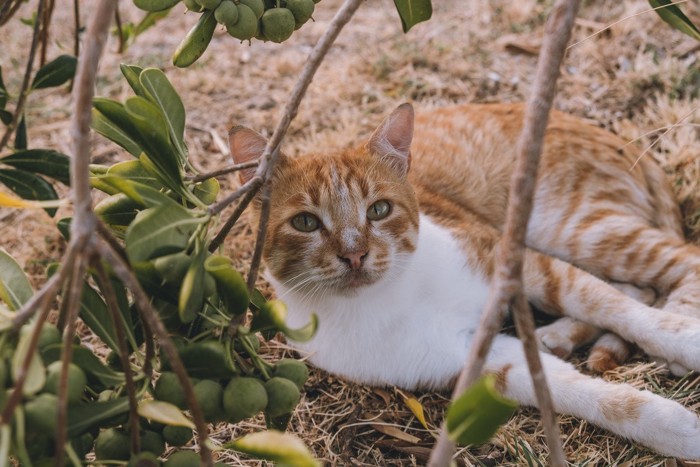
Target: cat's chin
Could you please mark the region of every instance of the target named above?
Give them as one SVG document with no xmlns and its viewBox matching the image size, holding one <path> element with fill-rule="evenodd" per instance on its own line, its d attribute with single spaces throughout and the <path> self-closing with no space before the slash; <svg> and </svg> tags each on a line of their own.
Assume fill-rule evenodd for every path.
<svg viewBox="0 0 700 467">
<path fill-rule="evenodd" d="M 340 280 L 336 279 L 331 287 L 336 294 L 344 296 L 353 296 L 365 289 L 379 282 L 382 276 L 379 274 L 374 274 L 366 272 L 359 274 L 349 274 L 343 277 Z"/>
</svg>

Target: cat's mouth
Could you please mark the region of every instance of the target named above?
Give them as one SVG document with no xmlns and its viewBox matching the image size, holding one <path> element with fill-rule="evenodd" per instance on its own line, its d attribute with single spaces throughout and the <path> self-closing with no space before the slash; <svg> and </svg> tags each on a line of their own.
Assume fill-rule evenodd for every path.
<svg viewBox="0 0 700 467">
<path fill-rule="evenodd" d="M 332 281 L 335 289 L 341 291 L 351 291 L 374 284 L 380 279 L 381 274 L 363 269 L 364 270 L 349 271 L 336 278 Z"/>
</svg>

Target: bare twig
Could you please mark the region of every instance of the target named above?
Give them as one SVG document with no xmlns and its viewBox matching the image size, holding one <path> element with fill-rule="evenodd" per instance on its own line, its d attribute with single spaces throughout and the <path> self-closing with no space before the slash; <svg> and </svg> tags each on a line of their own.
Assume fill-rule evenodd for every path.
<svg viewBox="0 0 700 467">
<path fill-rule="evenodd" d="M 248 168 L 257 167 L 259 164 L 258 160 L 237 164 L 207 173 L 200 174 L 196 175 L 189 175 L 185 177 L 186 180 L 191 181 L 197 183 L 205 180 Z"/>
<path fill-rule="evenodd" d="M 45 6 L 45 0 L 39 0 L 37 12 L 37 17 L 34 26 L 32 40 L 30 47 L 29 55 L 18 99 L 12 119 L 9 125 L 7 125 L 6 130 L 0 142 L 0 152 L 4 149 L 16 128 L 21 115 L 23 114 L 25 102 L 29 92 L 29 84 L 32 73 L 34 61 L 36 54 L 42 17 Z"/>
<path fill-rule="evenodd" d="M 80 41 L 79 36 L 81 24 L 80 26 L 80 11 L 79 0 L 74 0 L 73 3 L 74 25 L 75 30 L 74 31 L 74 55 L 78 58 L 80 51 Z"/>
<path fill-rule="evenodd" d="M 208 212 L 213 215 L 219 214 L 221 211 L 244 195 L 251 191 L 256 192 L 262 186 L 263 182 L 262 177 L 254 176 L 238 189 L 221 200 L 208 207 Z"/>
<path fill-rule="evenodd" d="M 555 91 L 555 85 L 578 7 L 578 0 L 558 0 L 548 20 L 543 46 L 540 52 L 533 90 L 527 106 L 523 127 L 517 146 L 517 165 L 513 174 L 504 232 L 498 247 L 495 270 L 486 306 L 466 363 L 457 381 L 453 394 L 453 400 L 478 378 L 494 337 L 500 331 L 504 313 L 513 303 L 519 316 L 525 307 L 517 305 L 523 302 L 521 277 L 527 224 L 532 208 L 535 183 L 541 148 Z M 528 361 L 531 370 L 536 391 L 551 454 L 550 465 L 564 467 L 565 461 L 556 425 L 551 423 L 554 417 L 551 401 L 538 358 L 539 353 L 526 350 L 527 355 L 538 360 Z M 454 443 L 449 440 L 445 424 L 431 456 L 429 465 L 435 467 L 448 465 L 454 450 Z M 534 336 L 524 336 L 524 344 L 534 344 Z M 519 326 L 527 331 L 527 317 L 524 317 L 525 326 Z M 523 316 L 518 320 L 523 324 Z"/>
<path fill-rule="evenodd" d="M 112 319 L 119 348 L 118 349 L 121 363 L 125 376 L 126 382 L 125 386 L 129 401 L 130 411 L 129 418 L 131 430 L 131 451 L 134 453 L 140 453 L 139 419 L 137 409 L 136 391 L 132 372 L 128 357 L 129 353 L 127 346 L 125 329 L 114 289 L 107 274 L 101 262 L 98 258 L 93 264 L 97 272 L 98 283 L 100 288 L 104 295 L 108 310 Z"/>
<path fill-rule="evenodd" d="M 241 200 L 229 217 L 224 225 L 212 240 L 209 247 L 209 251 L 212 252 L 216 250 L 223 242 L 228 233 L 235 224 L 249 204 L 253 199 L 257 193 L 257 189 L 261 186 L 259 185 L 254 189 L 249 190 Z"/>
<path fill-rule="evenodd" d="M 58 416 L 54 455 L 54 467 L 60 467 L 64 466 L 65 445 L 68 439 L 67 434 L 68 402 L 67 398 L 68 388 L 68 370 L 73 356 L 73 339 L 76 334 L 77 320 L 84 284 L 84 278 L 89 258 L 83 251 L 78 251 L 75 260 L 72 265 L 70 284 L 66 300 L 67 304 L 65 321 L 67 325 L 63 331 L 63 337 L 61 357 L 61 369 L 58 387 Z"/>
<path fill-rule="evenodd" d="M 0 7 L 0 26 L 3 26 L 16 12 L 19 8 L 24 2 L 23 0 L 5 0 Z"/>
<path fill-rule="evenodd" d="M 114 13 L 115 22 L 117 30 L 117 34 L 119 41 L 118 49 L 118 53 L 123 53 L 125 48 L 125 44 L 124 35 L 119 9 L 117 6 Z"/>
<path fill-rule="evenodd" d="M 263 189 L 263 192 L 261 196 L 261 209 L 257 235 L 255 244 L 255 248 L 250 267 L 247 279 L 247 285 L 249 292 L 252 292 L 255 286 L 261 261 L 269 216 L 270 212 L 270 199 L 272 187 L 269 182 Z"/>
<path fill-rule="evenodd" d="M 99 243 L 98 248 L 101 255 L 112 267 L 115 274 L 132 293 L 134 301 L 140 312 L 142 320 L 154 332 L 157 339 L 181 385 L 198 434 L 200 447 L 200 454 L 204 466 L 212 466 L 212 455 L 208 441 L 208 426 L 203 417 L 202 411 L 195 397 L 191 381 L 167 330 L 152 305 L 149 298 L 145 293 L 127 263 L 106 243 Z"/>
</svg>

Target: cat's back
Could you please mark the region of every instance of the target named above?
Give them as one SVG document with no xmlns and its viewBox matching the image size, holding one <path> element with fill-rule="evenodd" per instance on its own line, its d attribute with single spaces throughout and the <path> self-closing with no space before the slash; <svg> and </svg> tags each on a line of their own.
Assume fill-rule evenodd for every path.
<svg viewBox="0 0 700 467">
<path fill-rule="evenodd" d="M 472 212 L 491 225 L 501 227 L 504 220 L 510 180 L 515 163 L 517 141 L 523 125 L 525 104 L 465 104 L 419 112 L 416 117 L 410 176 L 424 211 L 439 211 L 449 205 L 457 205 Z M 678 223 L 674 201 L 662 171 L 649 156 L 638 161 L 638 147 L 626 144 L 624 140 L 579 118 L 557 111 L 552 111 L 546 133 L 541 160 L 536 201 L 541 206 L 561 207 L 562 200 L 576 198 L 627 204 L 625 209 L 653 224 L 675 228 Z"/>
</svg>

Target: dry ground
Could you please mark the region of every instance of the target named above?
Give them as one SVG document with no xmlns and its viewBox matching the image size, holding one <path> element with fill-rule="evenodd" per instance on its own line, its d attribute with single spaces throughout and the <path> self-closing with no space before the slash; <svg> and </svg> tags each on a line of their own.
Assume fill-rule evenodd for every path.
<svg viewBox="0 0 700 467">
<path fill-rule="evenodd" d="M 390 0 L 367 1 L 341 36 L 315 79 L 285 142 L 284 150 L 291 155 L 322 146 L 342 146 L 369 132 L 387 112 L 403 101 L 412 101 L 419 108 L 455 102 L 521 101 L 527 97 L 549 1 L 511 0 L 435 1 L 434 18 L 404 35 Z M 697 186 L 700 173 L 699 44 L 664 25 L 643 0 L 602 0 L 583 4 L 559 87 L 556 106 L 614 131 L 643 148 L 655 143 L 643 156 L 656 158 L 665 168 L 684 209 L 690 238 L 700 239 L 700 195 Z M 180 6 L 155 28 L 144 34 L 122 55 L 115 54 L 115 39 L 102 62 L 97 94 L 123 99 L 129 92 L 117 69 L 120 62 L 164 68 L 183 99 L 188 113 L 187 138 L 193 163 L 205 170 L 227 165 L 226 130 L 235 122 L 270 134 L 309 51 L 326 27 L 341 0 L 323 0 L 317 7 L 314 23 L 305 26 L 283 45 L 258 43 L 242 45 L 219 30 L 204 57 L 188 70 L 174 69 L 170 64 L 171 53 L 197 18 Z M 395 388 L 374 389 L 350 384 L 315 370 L 290 427 L 329 465 L 424 465 L 433 439 L 411 413 Z M 572 465 L 602 466 L 700 465 L 663 458 L 571 417 L 561 418 L 565 451 Z M 546 465 L 547 453 L 536 411 L 522 408 L 488 445 L 459 451 L 458 460 L 465 465 Z M 0 210 L 0 244 L 18 258 L 37 283 L 41 283 L 44 264 L 59 257 L 63 247 L 53 226 L 54 221 L 42 213 Z M 30 147 L 51 147 L 70 154 L 69 97 L 65 91 L 48 90 L 32 96 L 29 103 Z M 664 371 L 640 356 L 635 362 L 603 376 L 612 381 L 624 381 L 676 399 L 695 411 L 700 410 L 700 377 L 696 373 L 682 380 L 667 377 Z M 0 63 L 8 88 L 17 91 L 30 35 L 29 29 L 15 21 L 0 30 Z M 69 2 L 57 2 L 50 53 L 70 53 L 72 20 Z M 227 251 L 243 270 L 251 251 L 251 227 L 241 222 L 227 243 Z M 439 425 L 446 402 L 444 394 L 416 394 L 426 410 L 431 431 Z M 222 442 L 263 426 L 260 419 L 234 426 L 216 426 L 215 439 Z M 94 162 L 122 160 L 128 156 L 107 141 L 95 138 Z M 122 1 L 123 21 L 137 20 L 142 13 Z M 257 465 L 227 451 L 220 458 L 233 465 Z M 696 23 L 700 23 L 700 4 L 693 0 L 683 6 Z M 222 180 L 224 191 L 235 189 L 235 176 Z M 285 352 L 283 344 L 273 343 L 268 351 L 273 355 Z M 89 13 L 92 2 L 82 2 L 84 19 Z M 613 22 L 614 26 L 593 37 L 587 38 Z M 28 17 L 34 1 L 19 14 Z"/>
</svg>

